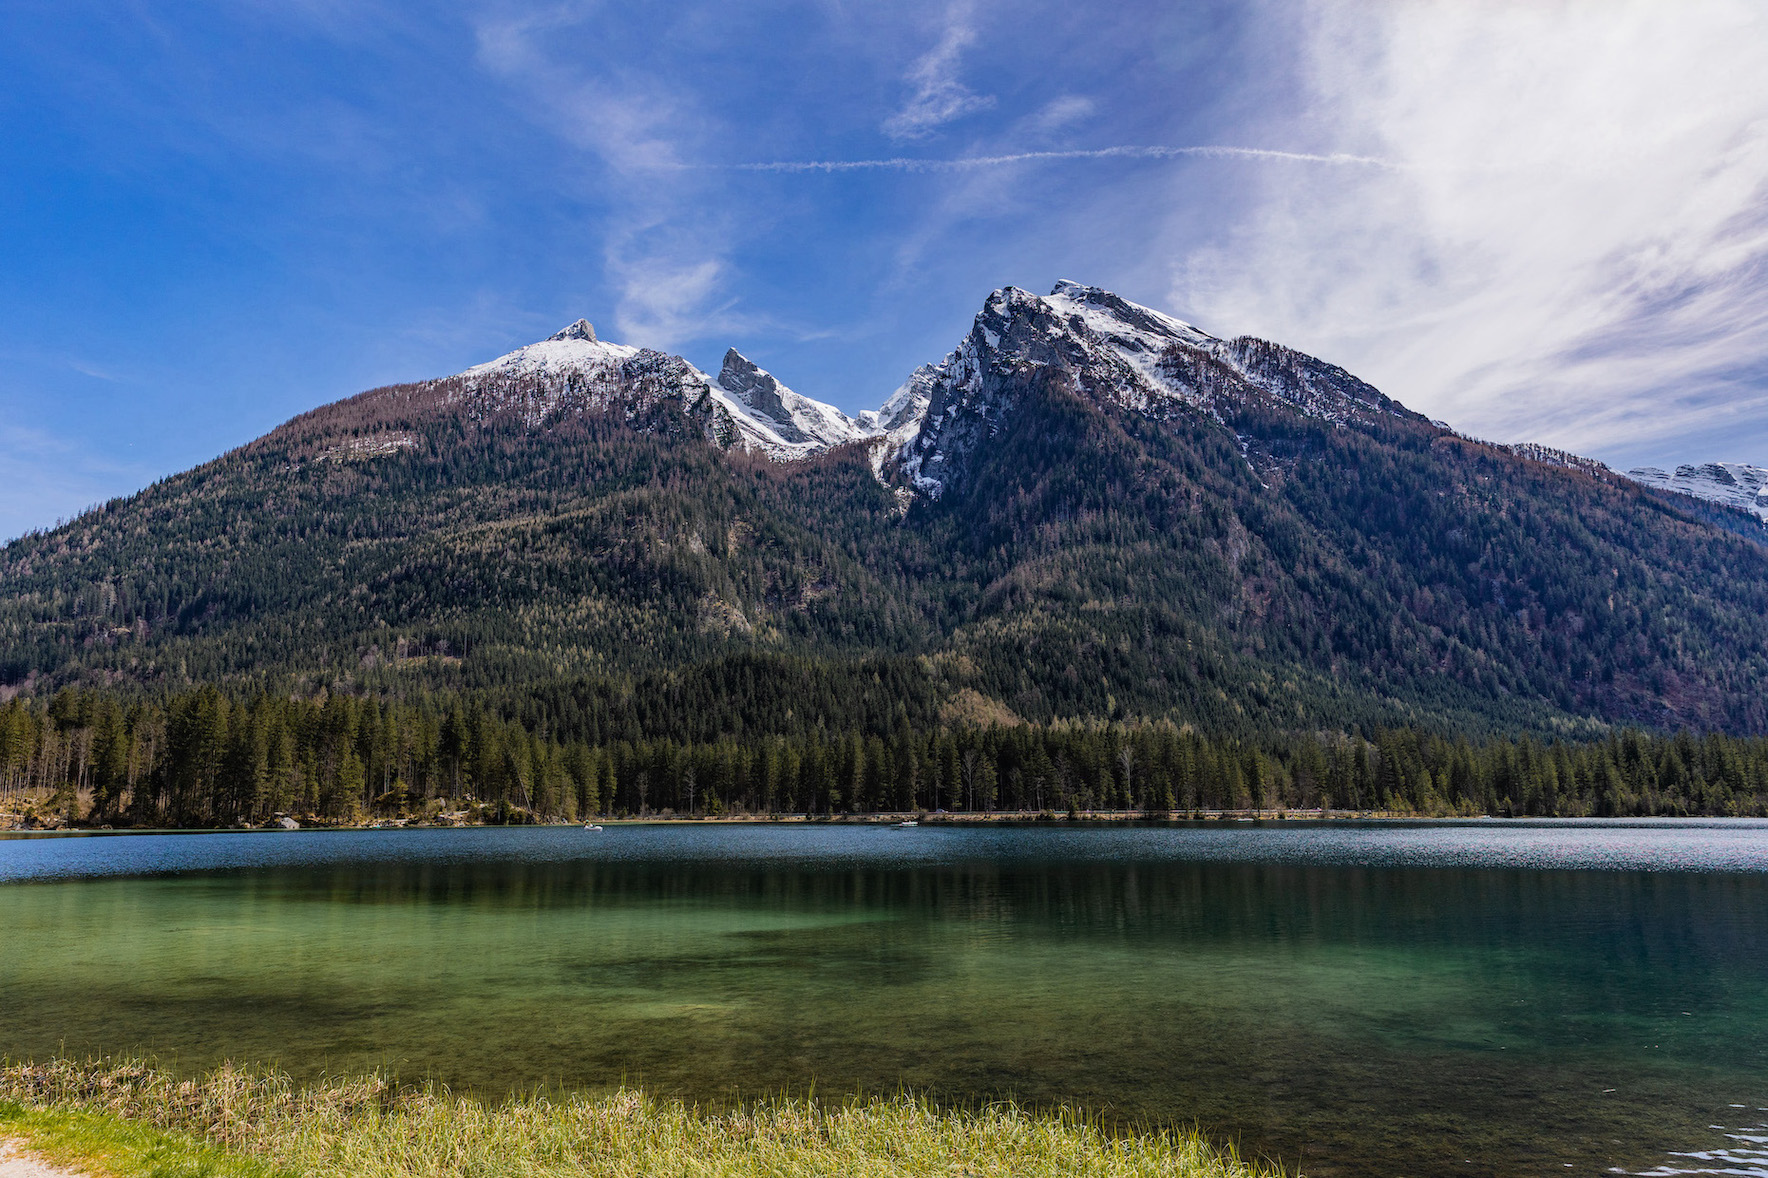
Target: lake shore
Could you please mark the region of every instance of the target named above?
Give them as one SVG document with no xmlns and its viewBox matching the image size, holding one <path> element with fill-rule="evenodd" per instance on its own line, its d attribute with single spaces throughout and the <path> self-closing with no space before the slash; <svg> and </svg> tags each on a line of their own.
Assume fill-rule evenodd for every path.
<svg viewBox="0 0 1768 1178">
<path fill-rule="evenodd" d="M 547 1178 L 592 1174 L 619 1177 L 689 1172 L 711 1178 L 778 1176 L 1086 1175 L 1101 1178 L 1275 1178 L 1281 1170 L 1243 1160 L 1192 1132 L 1118 1134 L 1069 1109 L 1040 1113 L 1001 1103 L 952 1110 L 910 1095 L 831 1101 L 775 1097 L 723 1108 L 695 1107 L 625 1088 L 608 1095 L 527 1096 L 491 1105 L 437 1086 L 402 1087 L 383 1075 L 336 1078 L 303 1087 L 278 1074 L 224 1067 L 190 1079 L 134 1061 L 56 1061 L 0 1067 L 0 1134 L 50 1164 L 121 1178 L 163 1172 L 174 1158 L 189 1172 L 243 1178 L 297 1173 L 322 1178 L 402 1178 L 412 1175 Z"/>
<path fill-rule="evenodd" d="M 502 822 L 458 812 L 428 818 L 384 817 L 345 822 L 309 814 L 279 815 L 259 825 L 190 828 L 65 821 L 59 815 L 0 810 L 0 833 L 45 833 L 140 832 L 200 829 L 236 831 L 426 829 L 511 826 L 563 827 L 668 824 L 744 824 L 757 823 L 809 825 L 954 826 L 1041 824 L 1097 824 L 1202 822 L 1424 820 L 1435 818 L 1464 819 L 1483 815 L 1432 815 L 1408 811 L 1291 809 L 1202 809 L 1161 812 L 1124 810 L 929 812 L 919 811 L 822 814 L 787 813 L 653 814 L 542 820 L 526 814 L 512 821 Z"/>
</svg>

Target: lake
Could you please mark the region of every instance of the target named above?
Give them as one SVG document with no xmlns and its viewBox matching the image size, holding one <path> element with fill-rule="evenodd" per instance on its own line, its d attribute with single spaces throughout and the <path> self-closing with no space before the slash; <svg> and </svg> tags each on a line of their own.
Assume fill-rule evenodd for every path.
<svg viewBox="0 0 1768 1178">
<path fill-rule="evenodd" d="M 1213 824 L 1135 827 L 657 824 L 607 827 L 0 838 L 0 1055 L 144 1052 L 189 1069 L 228 1059 L 273 1062 L 299 1076 L 382 1067 L 494 1096 L 541 1085 L 602 1088 L 625 1081 L 701 1101 L 789 1092 L 924 1091 L 943 1099 L 1076 1103 L 1120 1121 L 1192 1125 L 1311 1174 L 1768 1173 L 1768 823 L 1752 821 L 1490 822 Z"/>
</svg>

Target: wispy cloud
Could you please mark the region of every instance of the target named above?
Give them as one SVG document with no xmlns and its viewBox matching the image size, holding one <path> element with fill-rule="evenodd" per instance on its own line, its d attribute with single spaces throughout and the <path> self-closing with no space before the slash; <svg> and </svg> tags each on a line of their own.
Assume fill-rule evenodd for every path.
<svg viewBox="0 0 1768 1178">
<path fill-rule="evenodd" d="M 691 92 L 647 71 L 629 72 L 560 50 L 593 29 L 584 13 L 559 9 L 479 24 L 477 31 L 479 64 L 523 94 L 540 119 L 566 142 L 603 163 L 583 193 L 607 208 L 591 236 L 600 237 L 602 272 L 617 290 L 614 333 L 633 343 L 666 349 L 734 322 L 725 290 L 729 233 L 716 205 L 693 186 L 659 180 L 659 170 L 680 170 L 681 143 L 708 125 Z"/>
<path fill-rule="evenodd" d="M 1097 104 L 1091 97 L 1069 94 L 1053 99 L 1023 122 L 1026 129 L 1045 134 L 1063 130 L 1092 117 L 1097 109 Z"/>
<path fill-rule="evenodd" d="M 88 447 L 42 429 L 0 422 L 0 484 L 9 488 L 8 494 L 0 498 L 0 543 L 56 521 L 73 518 L 91 506 L 149 482 L 151 472 L 98 455 Z"/>
<path fill-rule="evenodd" d="M 994 155 L 947 158 L 901 157 L 853 160 L 803 160 L 729 163 L 725 164 L 684 163 L 661 165 L 680 169 L 796 173 L 870 171 L 933 172 L 971 171 L 1028 163 L 1124 159 L 1171 159 L 1196 157 L 1263 159 L 1286 162 L 1349 165 L 1390 169 L 1401 166 L 1380 158 L 1346 153 L 1324 154 L 1228 145 L 1165 146 L 1124 146 L 1087 149 L 1028 151 Z"/>
<path fill-rule="evenodd" d="M 70 358 L 67 362 L 69 368 L 85 376 L 110 383 L 120 383 L 125 379 L 110 371 L 77 358 Z"/>
<path fill-rule="evenodd" d="M 1311 116 L 1351 152 L 1404 161 L 1404 169 L 1339 169 L 1302 188 L 1273 173 L 1261 177 L 1246 220 L 1227 238 L 1189 251 L 1172 282 L 1172 301 L 1219 324 L 1283 339 L 1347 365 L 1407 402 L 1484 436 L 1545 441 L 1601 454 L 1672 459 L 1723 434 L 1748 451 L 1708 456 L 1762 459 L 1768 439 L 1760 377 L 1768 328 L 1768 71 L 1768 10 L 1743 0 L 1505 5 L 1448 1 L 1402 5 L 1312 4 Z"/>
<path fill-rule="evenodd" d="M 725 264 L 719 259 L 689 255 L 677 257 L 645 250 L 626 257 L 616 251 L 609 256 L 609 271 L 621 287 L 622 295 L 615 317 L 618 337 L 653 347 L 668 348 L 682 340 L 702 335 L 710 326 L 728 324 L 731 310 L 728 301 L 719 306 Z"/>
<path fill-rule="evenodd" d="M 924 139 L 941 127 L 962 117 L 992 107 L 995 101 L 992 96 L 978 95 L 961 83 L 958 77 L 963 51 L 976 40 L 976 31 L 971 20 L 972 10 L 970 4 L 956 4 L 947 10 L 940 39 L 932 49 L 917 60 L 905 76 L 912 90 L 903 106 L 883 121 L 881 129 L 888 137 L 899 142 Z"/>
<path fill-rule="evenodd" d="M 686 93 L 661 78 L 640 72 L 617 76 L 612 70 L 588 68 L 554 51 L 575 36 L 587 35 L 585 15 L 565 9 L 551 9 L 540 13 L 483 21 L 475 27 L 479 65 L 537 101 L 554 130 L 574 146 L 594 151 L 605 163 L 622 170 L 666 165 L 674 160 L 679 127 L 692 119 L 682 108 L 689 103 Z"/>
</svg>

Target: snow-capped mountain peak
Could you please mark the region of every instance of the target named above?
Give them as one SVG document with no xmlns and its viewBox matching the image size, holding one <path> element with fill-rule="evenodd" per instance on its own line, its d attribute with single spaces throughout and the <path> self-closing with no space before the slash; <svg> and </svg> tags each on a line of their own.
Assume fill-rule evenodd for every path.
<svg viewBox="0 0 1768 1178">
<path fill-rule="evenodd" d="M 801 457 L 865 437 L 865 430 L 834 406 L 800 395 L 779 382 L 775 377 L 732 348 L 725 355 L 715 389 L 742 420 L 758 428 L 757 441 L 778 458 Z"/>
<path fill-rule="evenodd" d="M 581 340 L 593 343 L 597 340 L 593 325 L 585 319 L 581 318 L 574 323 L 549 337 L 549 342 L 569 340 Z"/>
<path fill-rule="evenodd" d="M 1656 467 L 1635 468 L 1626 472 L 1629 478 L 1655 488 L 1684 494 L 1752 512 L 1764 520 L 1768 520 L 1768 468 L 1733 462 L 1710 462 L 1701 465 L 1685 464 L 1677 467 L 1673 474 Z"/>
<path fill-rule="evenodd" d="M 640 349 L 599 341 L 588 320 L 579 320 L 544 340 L 518 348 L 495 359 L 466 369 L 461 376 L 564 377 L 571 373 L 596 371 L 637 355 Z"/>
<path fill-rule="evenodd" d="M 1340 369 L 1266 341 L 1243 338 L 1225 342 L 1173 316 L 1131 302 L 1107 290 L 1063 279 L 1044 297 L 1009 285 L 991 293 L 958 347 L 937 365 L 923 365 L 879 408 L 850 417 L 832 405 L 798 394 L 734 348 L 727 351 L 715 380 L 678 356 L 600 341 L 588 320 L 579 320 L 555 334 L 459 374 L 454 395 L 472 400 L 476 411 L 519 412 L 533 424 L 565 410 L 623 408 L 629 417 L 664 400 L 677 400 L 698 419 L 708 438 L 721 447 L 759 451 L 781 461 L 805 458 L 851 442 L 871 442 L 873 469 L 887 482 L 897 478 L 935 498 L 942 493 L 959 458 L 997 431 L 1031 373 L 1044 368 L 1063 372 L 1076 393 L 1149 416 L 1196 411 L 1225 422 L 1224 408 L 1252 396 L 1276 399 L 1306 414 L 1342 421 L 1359 412 L 1403 412 L 1385 397 Z"/>
<path fill-rule="evenodd" d="M 720 447 L 760 451 L 777 460 L 800 459 L 873 434 L 837 409 L 794 392 L 733 348 L 727 352 L 717 381 L 679 356 L 599 340 L 590 322 L 582 318 L 546 339 L 525 346 L 449 378 L 451 398 L 467 402 L 476 415 L 515 412 L 533 426 L 561 412 L 623 409 L 629 417 L 662 401 L 676 401 L 699 420 L 708 438 Z"/>
<path fill-rule="evenodd" d="M 1168 315 L 1130 302 L 1107 290 L 1061 279 L 1044 301 L 1064 317 L 1077 318 L 1093 331 L 1122 351 L 1133 353 L 1160 352 L 1175 341 L 1204 347 L 1218 341 L 1190 324 Z"/>
<path fill-rule="evenodd" d="M 1338 368 L 1283 347 L 1247 337 L 1224 341 L 1169 315 L 1135 304 L 1109 291 L 1063 279 L 1044 297 L 1010 286 L 991 293 L 961 344 L 938 366 L 928 385 L 927 423 L 899 452 L 900 471 L 913 486 L 936 499 L 942 494 L 961 458 L 998 430 L 1026 386 L 1028 375 L 1042 369 L 1063 372 L 1077 393 L 1152 417 L 1190 410 L 1224 421 L 1224 408 L 1253 397 L 1270 398 L 1307 415 L 1343 421 L 1357 414 L 1405 412 L 1377 391 Z"/>
<path fill-rule="evenodd" d="M 858 425 L 870 435 L 901 443 L 911 438 L 920 427 L 930 401 L 932 387 L 939 373 L 938 365 L 923 364 L 912 373 L 909 379 L 892 394 L 879 409 L 860 412 L 856 419 Z"/>
</svg>

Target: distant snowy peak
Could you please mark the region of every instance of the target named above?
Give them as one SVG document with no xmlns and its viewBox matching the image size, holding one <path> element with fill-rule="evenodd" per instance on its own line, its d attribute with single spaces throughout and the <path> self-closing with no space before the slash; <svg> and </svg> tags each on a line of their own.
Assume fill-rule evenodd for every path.
<svg viewBox="0 0 1768 1178">
<path fill-rule="evenodd" d="M 599 341 L 589 321 L 581 320 L 544 340 L 524 346 L 488 362 L 471 367 L 459 375 L 466 377 L 489 375 L 556 377 L 578 373 L 599 372 L 637 355 L 641 349 Z"/>
<path fill-rule="evenodd" d="M 780 383 L 775 377 L 732 348 L 728 350 L 713 390 L 751 433 L 755 445 L 781 459 L 804 457 L 867 436 L 867 430 L 832 406 L 801 395 Z"/>
<path fill-rule="evenodd" d="M 593 326 L 588 320 L 579 318 L 576 322 L 550 337 L 548 342 L 571 340 L 579 340 L 593 343 L 598 341 Z"/>
<path fill-rule="evenodd" d="M 1768 469 L 1743 463 L 1711 462 L 1700 465 L 1685 464 L 1677 467 L 1673 474 L 1656 467 L 1635 468 L 1626 472 L 1627 477 L 1651 487 L 1684 494 L 1751 512 L 1768 521 Z"/>
<path fill-rule="evenodd" d="M 440 382 L 450 400 L 464 404 L 475 417 L 516 413 L 531 427 L 566 412 L 623 410 L 628 418 L 671 400 L 698 421 L 707 438 L 721 448 L 761 452 L 777 460 L 799 459 L 872 435 L 838 410 L 793 391 L 731 348 L 716 382 L 682 357 L 598 340 L 592 324 L 581 319 L 546 339 L 530 344 Z"/>
</svg>

